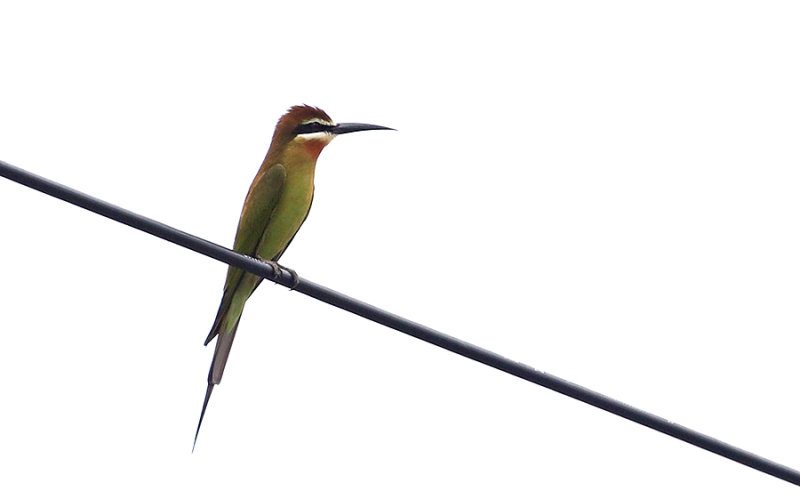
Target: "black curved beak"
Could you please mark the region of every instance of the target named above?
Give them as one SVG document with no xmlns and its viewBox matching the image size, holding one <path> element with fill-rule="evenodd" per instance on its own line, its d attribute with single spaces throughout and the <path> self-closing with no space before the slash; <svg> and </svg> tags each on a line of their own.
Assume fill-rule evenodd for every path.
<svg viewBox="0 0 800 499">
<path fill-rule="evenodd" d="M 378 125 L 367 124 L 361 123 L 339 123 L 332 128 L 328 130 L 329 133 L 336 134 L 342 134 L 360 131 L 375 130 L 395 130 L 395 129 Z"/>
</svg>

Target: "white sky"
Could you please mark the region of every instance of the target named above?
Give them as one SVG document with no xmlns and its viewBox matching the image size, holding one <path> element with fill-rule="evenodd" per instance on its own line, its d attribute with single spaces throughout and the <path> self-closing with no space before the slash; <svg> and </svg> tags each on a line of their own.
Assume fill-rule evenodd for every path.
<svg viewBox="0 0 800 499">
<path fill-rule="evenodd" d="M 440 3 L 264 2 L 137 2 L 124 9 L 110 2 L 16 2 L 0 4 L 0 159 L 229 247 L 245 193 L 266 151 L 276 119 L 292 104 L 318 104 L 336 120 L 376 123 L 399 129 L 340 137 L 320 156 L 312 214 L 282 261 L 302 276 L 799 469 L 800 223 L 800 6 L 795 2 L 540 2 Z M 195 454 L 190 452 L 212 350 L 202 345 L 218 306 L 226 266 L 0 178 L 0 293 L 3 399 L 0 415 L 0 494 L 4 497 L 431 497 L 797 497 L 795 487 L 580 403 L 272 285 L 263 285 L 248 303 L 223 383 L 215 390 Z"/>
</svg>

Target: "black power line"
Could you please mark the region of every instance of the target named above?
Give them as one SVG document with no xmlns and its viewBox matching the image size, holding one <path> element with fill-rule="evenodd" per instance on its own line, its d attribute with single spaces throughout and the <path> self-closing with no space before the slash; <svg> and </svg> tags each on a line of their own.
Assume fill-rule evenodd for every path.
<svg viewBox="0 0 800 499">
<path fill-rule="evenodd" d="M 800 485 L 800 472 L 652 414 L 633 407 L 594 391 L 502 356 L 375 307 L 305 279 L 300 279 L 295 290 L 329 304 L 440 347 L 604 410 L 796 485 Z M 0 161 L 0 175 L 21 184 L 218 260 L 287 286 L 293 285 L 292 275 L 285 271 L 276 276 L 272 267 L 253 258 L 239 254 L 224 247 L 158 222 Z"/>
</svg>

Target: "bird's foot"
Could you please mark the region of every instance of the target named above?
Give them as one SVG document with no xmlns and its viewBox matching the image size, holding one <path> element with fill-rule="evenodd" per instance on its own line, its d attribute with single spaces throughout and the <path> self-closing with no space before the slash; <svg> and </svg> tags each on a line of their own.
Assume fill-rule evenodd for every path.
<svg viewBox="0 0 800 499">
<path fill-rule="evenodd" d="M 282 271 L 286 270 L 285 271 L 290 274 L 292 281 L 291 285 L 289 287 L 290 290 L 293 290 L 299 285 L 300 279 L 297 273 L 293 270 L 289 268 L 283 266 L 272 260 L 268 260 L 259 258 L 257 259 L 273 268 L 274 274 L 276 278 L 282 275 Z"/>
<path fill-rule="evenodd" d="M 297 273 L 297 272 L 292 269 L 285 267 L 281 267 L 282 269 L 287 271 L 290 275 L 292 279 L 292 282 L 289 288 L 290 291 L 295 289 L 299 284 L 300 283 L 300 279 Z"/>
</svg>

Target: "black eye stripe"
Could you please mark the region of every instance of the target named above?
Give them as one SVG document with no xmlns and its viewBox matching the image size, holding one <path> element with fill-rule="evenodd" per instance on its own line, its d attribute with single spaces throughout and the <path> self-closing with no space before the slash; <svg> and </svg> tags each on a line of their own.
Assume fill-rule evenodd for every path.
<svg viewBox="0 0 800 499">
<path fill-rule="evenodd" d="M 311 123 L 302 124 L 298 126 L 295 130 L 296 135 L 303 134 L 319 132 L 324 131 L 330 128 L 329 126 L 316 122 L 309 122 Z"/>
</svg>

